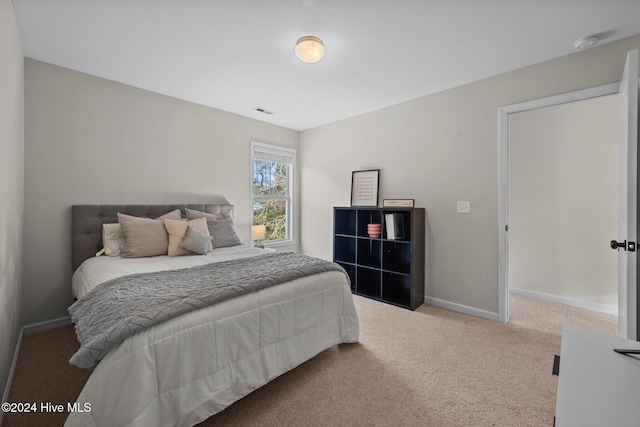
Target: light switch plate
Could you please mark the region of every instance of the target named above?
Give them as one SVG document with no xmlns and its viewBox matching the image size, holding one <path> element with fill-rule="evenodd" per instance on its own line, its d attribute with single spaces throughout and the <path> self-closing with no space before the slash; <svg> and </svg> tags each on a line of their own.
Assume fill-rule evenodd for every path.
<svg viewBox="0 0 640 427">
<path fill-rule="evenodd" d="M 470 214 L 471 210 L 469 201 L 458 201 L 457 204 L 457 213 Z"/>
</svg>

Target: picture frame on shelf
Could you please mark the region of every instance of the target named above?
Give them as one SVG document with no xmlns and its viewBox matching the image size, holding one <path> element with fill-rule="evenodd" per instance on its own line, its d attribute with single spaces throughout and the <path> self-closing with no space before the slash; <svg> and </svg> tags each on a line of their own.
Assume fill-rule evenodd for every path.
<svg viewBox="0 0 640 427">
<path fill-rule="evenodd" d="M 379 179 L 379 169 L 373 170 L 352 171 L 351 200 L 351 206 L 372 207 L 378 207 Z"/>
<path fill-rule="evenodd" d="M 393 207 L 414 208 L 415 206 L 415 200 L 413 199 L 384 199 L 383 202 L 383 207 Z"/>
<path fill-rule="evenodd" d="M 401 240 L 405 237 L 403 216 L 401 214 L 393 213 L 386 213 L 385 216 L 385 224 L 387 239 L 392 240 Z"/>
</svg>

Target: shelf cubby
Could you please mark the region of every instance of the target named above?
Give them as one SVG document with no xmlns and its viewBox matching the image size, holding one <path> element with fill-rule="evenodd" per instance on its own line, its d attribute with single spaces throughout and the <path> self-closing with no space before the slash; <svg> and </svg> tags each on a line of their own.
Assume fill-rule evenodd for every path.
<svg viewBox="0 0 640 427">
<path fill-rule="evenodd" d="M 357 235 L 361 237 L 369 237 L 368 230 L 368 224 L 382 224 L 382 219 L 381 212 L 376 209 L 363 209 L 357 211 Z"/>
<path fill-rule="evenodd" d="M 350 264 L 338 261 L 335 261 L 344 268 L 346 272 L 349 277 L 351 284 L 351 288 L 352 292 L 355 291 L 356 279 L 356 267 L 354 264 Z"/>
<path fill-rule="evenodd" d="M 381 271 L 377 269 L 373 269 L 364 267 L 357 267 L 355 293 L 365 296 L 372 297 L 378 299 L 381 297 Z"/>
<path fill-rule="evenodd" d="M 357 240 L 352 237 L 347 237 L 339 235 L 334 235 L 334 261 L 340 262 L 355 263 L 356 261 L 356 244 Z"/>
<path fill-rule="evenodd" d="M 404 306 L 409 306 L 411 303 L 411 276 L 388 272 L 383 272 L 382 287 L 382 299 L 397 305 Z"/>
<path fill-rule="evenodd" d="M 382 264 L 382 256 L 381 241 L 367 238 L 364 239 L 360 238 L 357 241 L 356 262 L 357 264 L 380 269 Z"/>
<path fill-rule="evenodd" d="M 342 210 L 335 213 L 334 218 L 334 234 L 340 235 L 344 235 L 355 236 L 357 233 L 356 212 L 354 211 Z"/>
<path fill-rule="evenodd" d="M 390 241 L 388 240 L 383 242 L 383 269 L 407 274 L 411 274 L 412 256 L 412 247 L 410 243 L 405 241 Z"/>
</svg>

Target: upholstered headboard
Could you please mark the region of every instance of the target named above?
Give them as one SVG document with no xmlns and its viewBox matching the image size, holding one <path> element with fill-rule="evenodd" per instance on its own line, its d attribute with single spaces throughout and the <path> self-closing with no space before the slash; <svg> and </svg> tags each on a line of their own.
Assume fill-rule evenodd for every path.
<svg viewBox="0 0 640 427">
<path fill-rule="evenodd" d="M 121 213 L 140 217 L 155 218 L 175 209 L 180 209 L 183 217 L 187 217 L 185 208 L 211 213 L 218 213 L 222 211 L 228 211 L 233 212 L 233 207 L 225 199 L 219 204 L 187 204 L 165 205 L 72 205 L 72 266 L 74 271 L 87 259 L 95 256 L 102 248 L 102 225 L 108 223 L 118 223 L 117 213 Z"/>
</svg>

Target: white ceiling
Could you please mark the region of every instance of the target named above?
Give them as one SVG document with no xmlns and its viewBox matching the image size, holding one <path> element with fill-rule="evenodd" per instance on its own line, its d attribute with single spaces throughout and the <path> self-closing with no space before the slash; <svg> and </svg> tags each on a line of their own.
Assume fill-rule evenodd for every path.
<svg viewBox="0 0 640 427">
<path fill-rule="evenodd" d="M 25 56 L 126 84 L 297 130 L 304 130 L 575 52 L 573 40 L 596 34 L 603 34 L 602 44 L 640 33 L 640 0 L 239 0 L 13 0 Z M 307 34 L 323 38 L 327 55 L 317 64 L 304 64 L 294 56 L 294 41 Z M 257 106 L 276 112 L 272 117 L 252 110 Z"/>
</svg>

